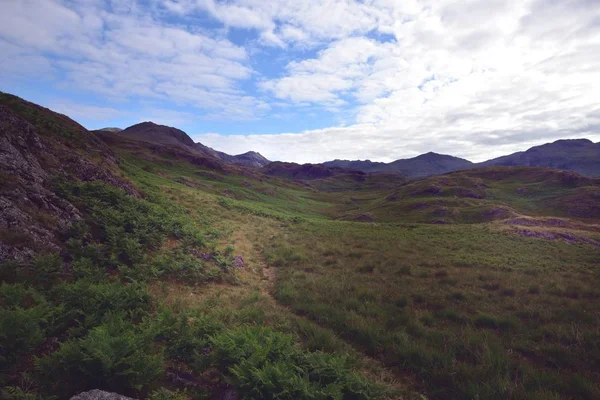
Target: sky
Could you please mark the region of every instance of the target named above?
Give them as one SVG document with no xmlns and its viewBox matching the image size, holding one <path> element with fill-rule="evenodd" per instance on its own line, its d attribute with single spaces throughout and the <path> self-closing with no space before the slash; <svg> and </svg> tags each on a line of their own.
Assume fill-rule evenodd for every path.
<svg viewBox="0 0 600 400">
<path fill-rule="evenodd" d="M 334 159 L 368 159 L 387 162 L 432 151 L 481 161 L 561 138 L 584 138 L 600 142 L 600 0 L 191 0 L 0 0 L 0 89 L 68 115 L 90 129 L 115 126 L 123 128 L 147 120 L 184 129 L 194 140 L 234 155 L 254 149 L 273 161 L 318 162 Z"/>
</svg>

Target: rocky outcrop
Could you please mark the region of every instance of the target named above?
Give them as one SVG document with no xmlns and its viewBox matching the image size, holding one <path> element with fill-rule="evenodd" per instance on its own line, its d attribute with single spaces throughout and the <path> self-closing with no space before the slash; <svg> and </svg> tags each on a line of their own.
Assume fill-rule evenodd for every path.
<svg viewBox="0 0 600 400">
<path fill-rule="evenodd" d="M 134 400 L 134 399 L 114 393 L 104 391 L 96 389 L 81 393 L 70 398 L 70 400 Z"/>
<path fill-rule="evenodd" d="M 137 195 L 134 185 L 119 177 L 118 159 L 106 145 L 80 125 L 64 116 L 12 96 L 0 93 L 0 262 L 11 260 L 27 261 L 37 253 L 44 251 L 57 251 L 59 247 L 58 235 L 81 217 L 81 213 L 72 204 L 56 195 L 53 190 L 53 178 L 73 179 L 84 181 L 101 180 Z"/>
</svg>

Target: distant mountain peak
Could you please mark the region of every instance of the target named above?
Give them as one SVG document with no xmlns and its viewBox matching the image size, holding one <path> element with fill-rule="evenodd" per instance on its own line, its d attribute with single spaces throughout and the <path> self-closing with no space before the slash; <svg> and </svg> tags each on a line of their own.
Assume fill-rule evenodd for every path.
<svg viewBox="0 0 600 400">
<path fill-rule="evenodd" d="M 549 167 L 564 170 L 571 170 L 583 175 L 594 177 L 600 176 L 600 143 L 595 143 L 588 139 L 584 138 L 577 139 L 563 139 L 533 147 L 525 151 L 515 153 L 494 159 L 478 164 L 476 166 L 524 166 Z"/>
<path fill-rule="evenodd" d="M 412 159 L 428 159 L 445 158 L 450 157 L 454 158 L 454 157 L 433 152 L 430 151 L 430 152 L 425 153 L 417 156 Z"/>
<path fill-rule="evenodd" d="M 104 132 L 117 133 L 122 131 L 123 129 L 116 127 L 107 127 L 99 129 L 98 129 L 93 132 Z"/>
<path fill-rule="evenodd" d="M 232 160 L 232 162 L 249 166 L 261 168 L 272 162 L 259 153 L 255 151 L 249 151 L 240 155 L 231 156 L 236 160 Z"/>
<path fill-rule="evenodd" d="M 151 121 L 146 121 L 131 126 L 120 132 L 121 135 L 135 139 L 160 144 L 181 145 L 193 147 L 195 144 L 193 140 L 183 131 L 173 127 L 157 124 Z"/>
</svg>

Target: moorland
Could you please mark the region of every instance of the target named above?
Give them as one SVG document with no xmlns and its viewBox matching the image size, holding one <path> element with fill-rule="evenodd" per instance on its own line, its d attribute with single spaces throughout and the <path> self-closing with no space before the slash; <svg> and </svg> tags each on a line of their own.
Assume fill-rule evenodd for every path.
<svg viewBox="0 0 600 400">
<path fill-rule="evenodd" d="M 0 383 L 3 397 L 11 399 L 67 398 L 88 389 L 102 389 L 138 398 L 163 399 L 275 398 L 280 399 L 600 399 L 600 180 L 571 171 L 529 166 L 485 166 L 419 178 L 385 172 L 366 172 L 330 166 L 277 163 L 248 166 L 181 142 L 179 132 L 166 143 L 157 143 L 111 131 L 91 132 L 69 118 L 7 94 L 0 94 L 0 263 Z"/>
</svg>

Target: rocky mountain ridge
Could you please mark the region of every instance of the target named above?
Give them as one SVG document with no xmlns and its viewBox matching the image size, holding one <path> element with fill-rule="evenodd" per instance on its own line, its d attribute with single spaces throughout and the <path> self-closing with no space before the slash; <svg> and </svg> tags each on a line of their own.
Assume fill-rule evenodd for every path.
<svg viewBox="0 0 600 400">
<path fill-rule="evenodd" d="M 150 121 L 146 121 L 129 127 L 123 130 L 115 130 L 116 128 L 106 128 L 95 131 L 101 134 L 112 133 L 131 140 L 141 141 L 153 144 L 157 144 L 175 146 L 185 150 L 191 153 L 200 153 L 205 156 L 213 158 L 229 164 L 235 164 L 249 167 L 260 168 L 270 163 L 270 161 L 257 152 L 251 151 L 237 155 L 231 155 L 213 149 L 200 143 L 196 143 L 183 131 L 173 127 L 157 124 Z"/>
</svg>

